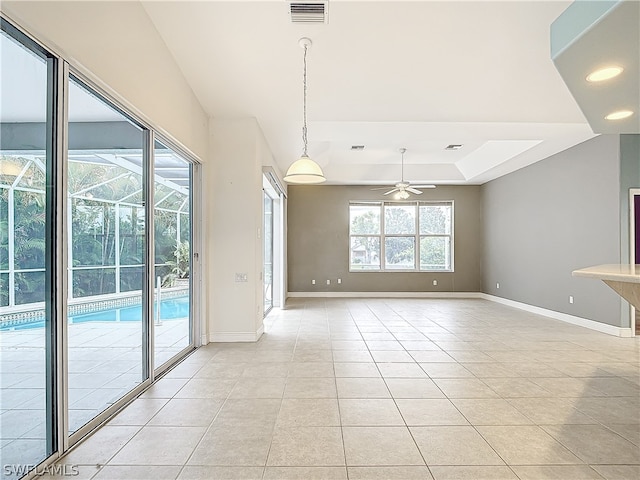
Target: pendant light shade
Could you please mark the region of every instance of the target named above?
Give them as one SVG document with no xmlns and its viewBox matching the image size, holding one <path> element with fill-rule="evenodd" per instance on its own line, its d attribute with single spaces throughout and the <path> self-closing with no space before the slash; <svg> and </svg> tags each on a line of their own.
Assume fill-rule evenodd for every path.
<svg viewBox="0 0 640 480">
<path fill-rule="evenodd" d="M 284 179 L 286 181 L 290 183 L 303 184 L 318 184 L 326 181 L 321 168 L 318 164 L 305 155 L 303 155 L 290 166 Z"/>
<path fill-rule="evenodd" d="M 310 39 L 304 37 L 299 40 L 300 47 L 304 49 L 303 66 L 303 127 L 302 131 L 303 149 L 303 153 L 301 157 L 290 166 L 284 178 L 285 182 L 296 184 L 316 184 L 325 182 L 326 180 L 322 171 L 321 167 L 308 156 L 307 125 L 306 105 L 307 89 L 307 65 L 306 58 L 308 49 L 312 43 Z"/>
</svg>

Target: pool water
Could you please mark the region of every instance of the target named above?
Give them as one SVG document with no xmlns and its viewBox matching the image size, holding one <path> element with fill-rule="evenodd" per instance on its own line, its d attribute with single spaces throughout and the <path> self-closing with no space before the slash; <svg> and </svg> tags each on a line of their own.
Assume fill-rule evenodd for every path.
<svg viewBox="0 0 640 480">
<path fill-rule="evenodd" d="M 69 324 L 75 324 L 97 322 L 137 322 L 141 321 L 142 311 L 142 305 L 134 305 L 95 312 L 77 315 L 69 317 Z M 160 314 L 161 321 L 167 321 L 189 317 L 189 296 L 184 296 L 161 301 Z M 33 322 L 12 326 L 5 326 L 0 328 L 0 330 L 20 330 L 37 328 L 41 328 L 45 326 L 44 319 L 34 319 Z M 154 304 L 154 321 L 156 318 L 156 307 Z"/>
</svg>

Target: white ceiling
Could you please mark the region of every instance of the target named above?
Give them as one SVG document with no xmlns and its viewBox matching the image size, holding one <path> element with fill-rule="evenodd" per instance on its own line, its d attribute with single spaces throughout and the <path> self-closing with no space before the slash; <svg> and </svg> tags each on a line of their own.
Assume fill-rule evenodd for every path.
<svg viewBox="0 0 640 480">
<path fill-rule="evenodd" d="M 549 26 L 571 2 L 346 1 L 330 0 L 328 24 L 304 25 L 290 23 L 287 0 L 268 1 L 142 2 L 207 113 L 216 117 L 256 116 L 276 160 L 283 171 L 302 153 L 302 51 L 297 42 L 304 35 L 314 41 L 308 55 L 308 84 L 309 153 L 323 168 L 330 184 L 387 184 L 399 180 L 400 147 L 407 147 L 405 177 L 413 182 L 480 184 L 544 158 L 592 137 L 593 133 L 549 57 Z M 463 150 L 445 151 L 446 145 L 462 143 Z M 365 145 L 364 151 L 350 151 L 351 145 Z"/>
</svg>

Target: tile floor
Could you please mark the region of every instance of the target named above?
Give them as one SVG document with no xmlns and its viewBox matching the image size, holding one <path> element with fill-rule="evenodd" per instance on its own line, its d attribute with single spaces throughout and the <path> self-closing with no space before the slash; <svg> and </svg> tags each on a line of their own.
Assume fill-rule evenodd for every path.
<svg viewBox="0 0 640 480">
<path fill-rule="evenodd" d="M 79 479 L 181 479 L 358 479 L 474 479 L 572 479 L 640 479 L 640 352 L 637 338 L 617 338 L 482 300 L 398 299 L 292 299 L 287 310 L 275 311 L 266 319 L 266 334 L 256 344 L 211 344 L 197 350 L 107 424 L 64 458 L 63 463 L 79 465 Z"/>
</svg>

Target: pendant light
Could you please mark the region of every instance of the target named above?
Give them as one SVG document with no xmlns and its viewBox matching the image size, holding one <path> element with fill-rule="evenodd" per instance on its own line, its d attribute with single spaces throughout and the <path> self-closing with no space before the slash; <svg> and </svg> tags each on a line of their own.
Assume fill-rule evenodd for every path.
<svg viewBox="0 0 640 480">
<path fill-rule="evenodd" d="M 304 66 L 303 75 L 303 127 L 302 131 L 303 149 L 303 153 L 301 157 L 290 166 L 284 178 L 285 182 L 296 184 L 317 184 L 327 181 L 323 173 L 321 167 L 308 156 L 307 121 L 306 108 L 307 86 L 307 52 L 312 43 L 309 38 L 304 37 L 299 40 L 300 47 L 304 49 L 303 66 Z"/>
</svg>

